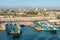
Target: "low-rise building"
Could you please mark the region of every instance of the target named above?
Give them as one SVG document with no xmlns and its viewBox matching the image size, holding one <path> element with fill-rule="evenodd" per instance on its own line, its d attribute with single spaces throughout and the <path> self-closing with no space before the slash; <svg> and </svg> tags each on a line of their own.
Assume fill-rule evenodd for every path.
<svg viewBox="0 0 60 40">
<path fill-rule="evenodd" d="M 60 20 L 56 19 L 58 20 L 49 20 L 47 21 L 51 24 L 60 25 Z"/>
</svg>

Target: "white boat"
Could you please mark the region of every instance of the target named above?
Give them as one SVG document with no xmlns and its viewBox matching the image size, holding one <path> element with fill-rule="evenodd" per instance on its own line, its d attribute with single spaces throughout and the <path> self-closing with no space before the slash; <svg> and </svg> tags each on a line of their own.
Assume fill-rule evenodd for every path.
<svg viewBox="0 0 60 40">
<path fill-rule="evenodd" d="M 21 33 L 21 27 L 19 25 L 16 24 L 11 24 L 11 25 L 9 24 L 10 26 L 7 26 L 8 28 L 6 28 L 7 30 L 6 30 L 8 34 L 20 34 Z M 12 25 L 12 26 L 11 26 Z M 10 29 L 10 30 L 9 30 Z"/>
</svg>

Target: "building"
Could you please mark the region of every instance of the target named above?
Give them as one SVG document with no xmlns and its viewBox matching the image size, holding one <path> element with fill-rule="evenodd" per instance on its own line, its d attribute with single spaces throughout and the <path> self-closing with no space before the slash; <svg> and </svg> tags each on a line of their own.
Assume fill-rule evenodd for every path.
<svg viewBox="0 0 60 40">
<path fill-rule="evenodd" d="M 48 20 L 49 23 L 52 24 L 60 25 L 60 19 L 55 19 L 57 20 Z"/>
</svg>

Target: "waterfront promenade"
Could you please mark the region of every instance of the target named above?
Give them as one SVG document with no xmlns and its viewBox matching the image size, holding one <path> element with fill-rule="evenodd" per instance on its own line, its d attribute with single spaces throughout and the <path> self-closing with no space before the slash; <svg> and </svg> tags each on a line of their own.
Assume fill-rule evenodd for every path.
<svg viewBox="0 0 60 40">
<path fill-rule="evenodd" d="M 43 20 L 56 19 L 55 17 L 16 17 L 14 18 L 0 18 L 0 22 L 2 22 L 2 26 L 1 24 L 2 28 L 1 26 L 0 30 L 5 30 L 5 25 L 9 23 L 14 23 L 20 25 L 25 25 L 33 27 L 36 29 L 38 28 L 35 28 L 35 24 L 34 26 L 33 21 L 38 21 Z"/>
<path fill-rule="evenodd" d="M 15 17 L 13 18 L 0 18 L 0 21 L 20 21 L 24 22 L 27 21 L 25 22 L 29 21 L 27 22 L 31 21 L 35 21 L 46 20 L 52 19 L 56 19 L 56 17 Z"/>
</svg>

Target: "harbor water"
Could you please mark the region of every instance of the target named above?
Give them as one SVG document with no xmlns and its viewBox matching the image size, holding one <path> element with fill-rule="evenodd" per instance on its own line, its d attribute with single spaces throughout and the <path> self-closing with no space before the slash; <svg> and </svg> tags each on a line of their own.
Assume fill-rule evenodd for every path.
<svg viewBox="0 0 60 40">
<path fill-rule="evenodd" d="M 45 31 L 37 31 L 34 29 L 30 27 L 22 27 L 21 32 L 22 30 L 22 35 L 21 33 L 19 37 L 15 37 L 11 35 L 7 35 L 6 31 L 0 31 L 0 40 L 60 40 L 60 30 L 56 30 L 58 31 L 54 33 Z"/>
</svg>

